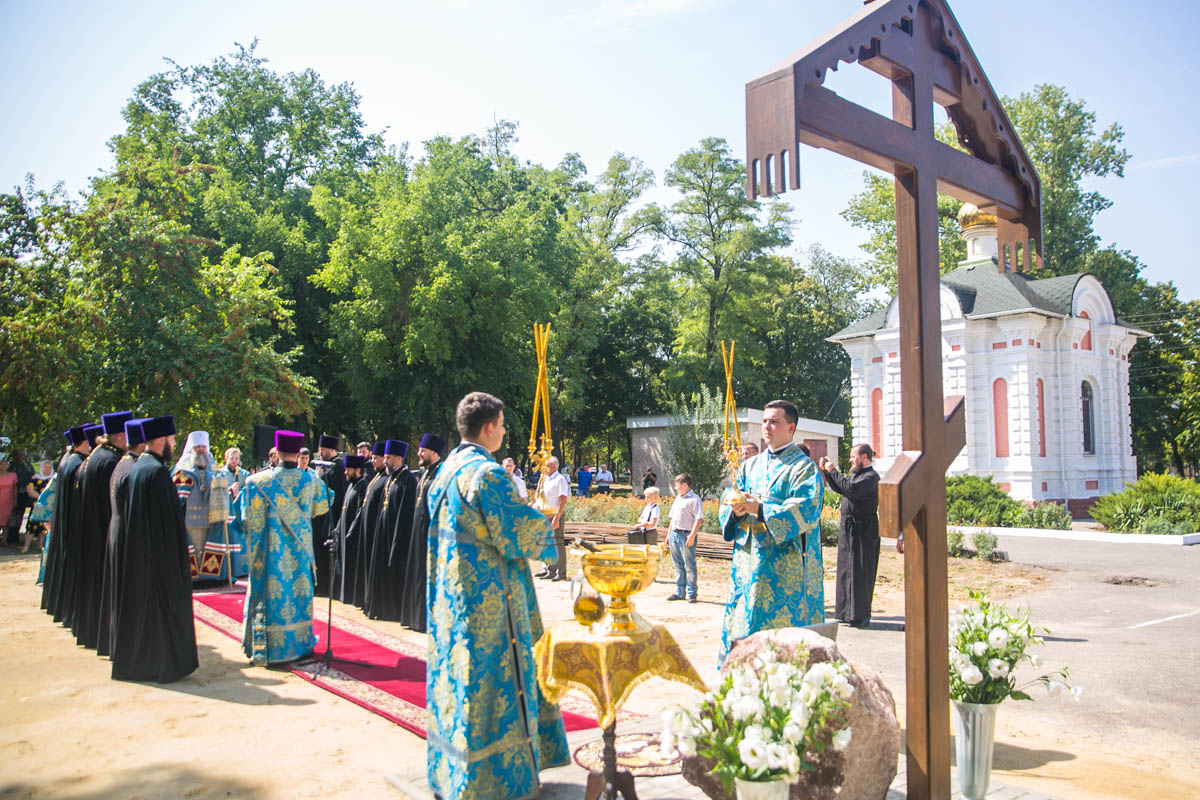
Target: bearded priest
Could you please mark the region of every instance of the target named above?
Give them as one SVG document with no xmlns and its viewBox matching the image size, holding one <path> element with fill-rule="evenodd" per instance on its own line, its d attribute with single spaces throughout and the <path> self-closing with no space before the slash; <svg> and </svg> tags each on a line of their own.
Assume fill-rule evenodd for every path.
<svg viewBox="0 0 1200 800">
<path fill-rule="evenodd" d="M 130 471 L 124 513 L 124 527 L 117 542 L 122 561 L 119 596 L 113 620 L 115 639 L 112 655 L 112 677 L 118 680 L 172 682 L 193 672 L 198 666 L 184 518 L 169 468 L 176 432 L 173 417 L 166 416 L 145 420 L 141 426 L 147 447 Z"/>
<path fill-rule="evenodd" d="M 191 431 L 180 457 L 171 474 L 184 510 L 189 542 L 190 566 L 193 579 L 228 579 L 230 548 L 225 524 L 228 517 L 230 473 L 226 469 L 216 470 L 210 449 L 208 433 L 204 431 Z"/>
</svg>

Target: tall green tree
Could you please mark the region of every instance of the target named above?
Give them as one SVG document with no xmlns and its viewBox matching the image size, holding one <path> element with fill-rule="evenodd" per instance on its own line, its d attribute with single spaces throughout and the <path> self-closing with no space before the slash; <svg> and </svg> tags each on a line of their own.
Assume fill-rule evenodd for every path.
<svg viewBox="0 0 1200 800">
<path fill-rule="evenodd" d="M 775 199 L 764 206 L 744 196 L 744 164 L 733 156 L 725 139 L 710 136 L 678 157 L 666 174 L 666 184 L 682 195 L 663 215 L 658 232 L 676 251 L 672 266 L 678 280 L 683 314 L 676 338 L 677 392 L 694 393 L 697 380 L 711 386 L 724 385 L 719 343 L 722 338 L 739 338 L 746 317 L 733 311 L 740 306 L 745 313 L 756 313 L 760 306 L 745 301 L 769 294 L 780 273 L 774 253 L 791 242 L 787 205 Z"/>
<path fill-rule="evenodd" d="M 1084 180 L 1112 175 L 1123 177 L 1124 167 L 1130 156 L 1120 145 L 1124 138 L 1123 128 L 1115 122 L 1101 132 L 1096 129 L 1096 114 L 1088 109 L 1084 101 L 1072 98 L 1063 87 L 1044 83 L 1016 97 L 1003 99 L 1006 111 L 1041 179 L 1045 269 L 1055 276 L 1083 271 L 1085 259 L 1100 244 L 1092 226 L 1095 215 L 1111 206 L 1112 202 L 1097 191 L 1083 189 Z"/>
<path fill-rule="evenodd" d="M 294 309 L 293 324 L 277 329 L 281 349 L 297 354 L 296 368 L 313 378 L 326 391 L 315 409 L 317 428 L 343 430 L 352 423 L 337 380 L 337 358 L 326 349 L 330 294 L 310 279 L 325 263 L 334 233 L 326 228 L 309 200 L 317 187 L 339 196 L 351 193 L 383 149 L 380 137 L 367 133 L 359 109 L 360 98 L 350 83 L 329 85 L 313 70 L 278 74 L 256 52 L 256 42 L 205 64 L 185 66 L 175 64 L 138 85 L 123 112 L 127 128 L 110 142 L 119 168 L 148 159 L 186 167 L 195 163 L 218 168 L 197 199 L 193 231 L 225 248 L 237 245 L 247 257 L 266 252 L 273 267 L 269 282 Z"/>
<path fill-rule="evenodd" d="M 331 310 L 330 346 L 339 354 L 343 378 L 366 426 L 380 434 L 403 434 L 418 430 L 451 431 L 454 403 L 469 390 L 486 390 L 506 399 L 513 446 L 524 446 L 520 423 L 528 424 L 536 367 L 532 345 L 532 322 L 551 319 L 559 292 L 577 259 L 564 232 L 565 203 L 558 181 L 540 167 L 520 163 L 510 150 L 514 126 L 503 122 L 483 137 L 437 138 L 427 142 L 425 155 L 409 168 L 403 161 L 389 157 L 375 168 L 362 195 L 346 200 L 325 189 L 315 193 L 314 205 L 322 219 L 338 231 L 328 262 L 314 280 L 338 297 Z"/>
<path fill-rule="evenodd" d="M 803 416 L 845 423 L 849 422 L 849 360 L 841 346 L 825 340 L 864 314 L 870 307 L 863 299 L 869 284 L 869 275 L 861 266 L 848 259 L 834 255 L 814 244 L 800 260 L 787 259 L 784 264 L 785 278 L 778 283 L 772 295 L 763 301 L 768 309 L 767 324 L 753 331 L 763 355 L 761 369 L 734 371 L 739 380 L 738 397 L 754 407 L 778 397 L 783 397 L 795 403 Z"/>
<path fill-rule="evenodd" d="M 58 206 L 50 212 L 69 247 L 39 265 L 38 255 L 6 261 L 5 280 L 18 279 L 32 269 L 37 280 L 5 310 L 5 329 L 15 334 L 4 345 L 16 345 L 3 366 L 3 383 L 24 399 L 13 410 L 12 427 L 28 437 L 117 408 L 131 407 L 143 413 L 174 413 L 183 429 L 203 428 L 222 441 L 244 441 L 253 423 L 273 413 L 309 415 L 316 387 L 293 368 L 297 353 L 277 351 L 278 332 L 290 326 L 290 305 L 266 284 L 272 269 L 266 256 L 243 257 L 236 246 L 224 248 L 193 230 L 197 199 L 221 171 L 210 165 L 193 164 L 187 167 L 143 158 L 96 180 L 84 207 Z M 32 389 L 28 382 L 49 368 L 61 370 Z"/>
<path fill-rule="evenodd" d="M 84 310 L 69 256 L 71 205 L 62 187 L 40 191 L 31 182 L 23 189 L 0 195 L 0 392 L 6 400 L 0 406 L 0 431 L 23 444 L 54 449 L 61 443 L 56 432 L 83 420 L 75 392 L 81 388 L 79 374 L 86 361 L 75 319 Z"/>
<path fill-rule="evenodd" d="M 870 238 L 861 246 L 867 255 L 866 269 L 872 285 L 894 291 L 896 284 L 897 248 L 895 226 L 895 191 L 893 178 L 864 170 L 864 189 L 853 197 L 840 215 L 852 225 L 866 230 Z M 966 246 L 957 221 L 957 215 L 962 203 L 954 197 L 939 193 L 937 197 L 939 238 L 939 269 L 942 274 L 953 270 L 966 255 Z M 955 130 L 949 122 L 936 128 L 935 136 L 944 143 L 958 148 Z"/>
<path fill-rule="evenodd" d="M 652 357 L 651 337 L 662 336 L 669 342 L 673 331 L 660 296 L 646 290 L 650 286 L 668 290 L 658 279 L 662 272 L 660 261 L 651 257 L 627 264 L 634 253 L 648 244 L 660 219 L 656 207 L 639 204 L 646 191 L 654 185 L 654 175 L 637 159 L 616 152 L 594 183 L 585 180 L 586 168 L 576 155 L 565 158 L 554 175 L 563 183 L 568 201 L 564 232 L 577 255 L 559 297 L 554 319 L 551 354 L 559 384 L 551 396 L 564 433 L 576 444 L 592 436 L 607 435 L 618 424 L 623 429 L 630 398 L 623 394 L 640 363 L 614 364 L 615 352 L 639 360 Z M 638 313 L 644 314 L 644 324 L 638 325 L 632 318 Z M 652 394 L 642 389 L 633 398 L 645 398 Z"/>
</svg>

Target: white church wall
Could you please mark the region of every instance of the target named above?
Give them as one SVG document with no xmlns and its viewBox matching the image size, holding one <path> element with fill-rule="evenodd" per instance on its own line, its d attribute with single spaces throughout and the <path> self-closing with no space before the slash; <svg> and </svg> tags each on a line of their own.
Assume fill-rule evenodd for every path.
<svg viewBox="0 0 1200 800">
<path fill-rule="evenodd" d="M 1086 295 L 1095 319 L 1060 318 L 1034 313 L 968 321 L 942 306 L 948 318 L 943 325 L 943 382 L 945 394 L 965 397 L 966 444 L 946 473 L 991 475 L 1019 501 L 1095 497 L 1121 488 L 1137 474 L 1132 452 L 1128 389 L 1128 351 L 1137 340 L 1123 326 L 1098 321 L 1111 316 L 1111 308 Z M 855 440 L 873 442 L 871 394 L 876 389 L 882 390 L 882 451 L 876 465 L 882 474 L 889 468 L 902 448 L 900 401 L 900 359 L 898 329 L 843 343 L 851 359 L 852 422 Z M 992 386 L 997 378 L 1005 379 L 1009 455 L 997 456 Z M 1081 386 L 1085 378 L 1093 384 L 1096 454 L 1084 454 Z M 1045 455 L 1041 454 L 1037 380 L 1041 379 L 1043 398 L 1041 420 L 1045 433 Z M 1090 331 L 1092 350 L 1080 349 Z"/>
</svg>

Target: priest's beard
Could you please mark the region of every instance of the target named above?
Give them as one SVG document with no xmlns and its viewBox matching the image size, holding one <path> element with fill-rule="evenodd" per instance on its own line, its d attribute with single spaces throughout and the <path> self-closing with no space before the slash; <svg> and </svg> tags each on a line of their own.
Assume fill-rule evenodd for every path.
<svg viewBox="0 0 1200 800">
<path fill-rule="evenodd" d="M 193 453 L 193 462 L 195 467 L 202 469 L 207 468 L 210 463 L 210 455 L 207 453 Z"/>
<path fill-rule="evenodd" d="M 164 446 L 162 454 L 162 460 L 165 462 L 171 462 L 173 458 L 173 448 L 168 442 Z"/>
</svg>

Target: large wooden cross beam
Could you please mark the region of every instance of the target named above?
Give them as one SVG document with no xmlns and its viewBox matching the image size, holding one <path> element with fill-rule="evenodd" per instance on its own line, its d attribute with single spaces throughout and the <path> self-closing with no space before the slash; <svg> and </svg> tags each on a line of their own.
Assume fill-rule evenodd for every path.
<svg viewBox="0 0 1200 800">
<path fill-rule="evenodd" d="M 884 534 L 905 535 L 907 781 L 910 798 L 950 798 L 945 470 L 966 442 L 962 397 L 943 398 L 938 243 L 937 191 L 951 194 L 997 216 L 1002 269 L 1021 270 L 1035 265 L 1041 239 L 1040 181 L 945 0 L 868 0 L 864 7 L 832 31 L 747 84 L 747 195 L 752 198 L 799 187 L 798 143 L 829 149 L 895 175 L 900 327 L 903 450 L 880 483 L 880 519 Z M 844 99 L 822 86 L 827 70 L 837 69 L 840 62 L 859 63 L 893 82 L 891 119 Z M 935 139 L 933 103 L 945 107 L 963 151 Z"/>
</svg>

